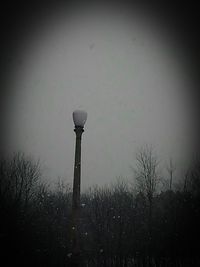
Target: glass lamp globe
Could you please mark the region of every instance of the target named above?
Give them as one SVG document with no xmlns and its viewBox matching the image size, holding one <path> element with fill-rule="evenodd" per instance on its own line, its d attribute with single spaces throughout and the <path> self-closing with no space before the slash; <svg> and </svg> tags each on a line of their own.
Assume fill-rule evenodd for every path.
<svg viewBox="0 0 200 267">
<path fill-rule="evenodd" d="M 73 113 L 73 117 L 74 125 L 77 127 L 84 127 L 84 125 L 87 119 L 87 112 L 82 110 L 75 110 Z"/>
</svg>

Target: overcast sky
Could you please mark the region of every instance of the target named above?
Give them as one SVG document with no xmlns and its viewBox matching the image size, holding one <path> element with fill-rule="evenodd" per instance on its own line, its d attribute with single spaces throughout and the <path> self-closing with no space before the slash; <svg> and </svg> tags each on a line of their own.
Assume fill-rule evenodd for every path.
<svg viewBox="0 0 200 267">
<path fill-rule="evenodd" d="M 171 156 L 178 162 L 184 161 L 184 155 L 188 155 L 191 145 L 191 107 L 187 93 L 189 83 L 186 70 L 181 60 L 178 49 L 178 44 L 165 29 L 138 13 L 134 16 L 127 13 L 120 13 L 116 10 L 98 9 L 91 10 L 78 10 L 65 17 L 64 12 L 55 18 L 47 19 L 39 24 L 30 35 L 20 52 L 16 55 L 17 67 L 13 68 L 10 85 L 12 92 L 7 109 L 8 125 L 8 141 L 7 150 L 11 152 L 20 150 L 41 160 L 45 176 L 54 182 L 59 175 L 72 182 L 73 172 L 75 137 L 73 130 L 72 112 L 76 109 L 85 109 L 88 113 L 88 118 L 82 140 L 82 182 L 83 188 L 96 184 L 102 185 L 114 181 L 116 175 L 131 178 L 132 174 L 129 166 L 134 165 L 135 153 L 140 146 L 146 143 L 153 145 L 163 164 Z"/>
</svg>

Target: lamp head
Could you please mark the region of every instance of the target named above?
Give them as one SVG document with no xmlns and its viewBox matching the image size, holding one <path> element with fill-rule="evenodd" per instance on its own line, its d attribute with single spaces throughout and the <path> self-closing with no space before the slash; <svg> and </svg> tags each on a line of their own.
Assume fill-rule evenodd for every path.
<svg viewBox="0 0 200 267">
<path fill-rule="evenodd" d="M 82 110 L 75 110 L 73 113 L 73 119 L 75 127 L 84 127 L 84 125 L 87 119 L 87 112 Z"/>
</svg>

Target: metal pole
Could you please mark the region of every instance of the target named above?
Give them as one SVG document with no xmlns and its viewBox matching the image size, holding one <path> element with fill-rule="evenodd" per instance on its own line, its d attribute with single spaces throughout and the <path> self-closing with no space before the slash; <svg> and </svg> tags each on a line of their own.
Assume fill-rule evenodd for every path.
<svg viewBox="0 0 200 267">
<path fill-rule="evenodd" d="M 84 131 L 83 127 L 77 126 L 75 126 L 76 140 L 75 153 L 74 174 L 73 188 L 72 207 L 72 230 L 71 228 L 72 234 L 72 266 L 75 267 L 79 267 L 80 265 L 80 250 L 79 233 L 79 229 L 80 209 L 80 197 L 81 167 L 81 138 L 82 134 Z"/>
</svg>

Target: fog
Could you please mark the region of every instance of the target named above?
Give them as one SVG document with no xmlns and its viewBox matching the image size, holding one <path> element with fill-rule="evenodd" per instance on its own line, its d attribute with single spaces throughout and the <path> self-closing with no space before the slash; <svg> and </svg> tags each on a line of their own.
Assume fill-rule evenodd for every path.
<svg viewBox="0 0 200 267">
<path fill-rule="evenodd" d="M 145 17 L 137 11 L 134 15 L 125 10 L 99 8 L 79 10 L 75 10 L 68 16 L 63 12 L 54 17 L 47 18 L 43 21 L 38 22 L 33 31 L 29 33 L 26 42 L 23 42 L 15 57 L 17 64 L 13 67 L 9 82 L 10 92 L 9 103 L 6 107 L 7 129 L 7 153 L 19 150 L 40 159 L 44 175 L 48 181 L 55 182 L 58 176 L 62 177 L 71 183 L 73 175 L 75 137 L 73 129 L 72 112 L 76 109 L 83 109 L 87 111 L 88 115 L 82 140 L 82 182 L 83 188 L 96 184 L 101 185 L 112 182 L 118 175 L 130 180 L 132 176 L 130 165 L 134 164 L 136 150 L 145 143 L 153 145 L 161 161 L 161 165 L 165 166 L 168 159 L 172 156 L 178 167 L 183 166 L 192 149 L 192 107 L 188 93 L 191 83 L 187 75 L 187 68 L 184 64 L 179 47 L 181 46 L 164 26 L 156 24 L 150 17 Z"/>
</svg>

